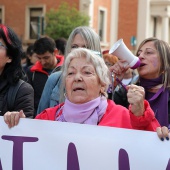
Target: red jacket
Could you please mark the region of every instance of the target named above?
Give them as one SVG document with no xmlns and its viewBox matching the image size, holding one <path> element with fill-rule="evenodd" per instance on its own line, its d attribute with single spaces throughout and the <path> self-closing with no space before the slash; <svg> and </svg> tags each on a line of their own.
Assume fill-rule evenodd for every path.
<svg viewBox="0 0 170 170">
<path fill-rule="evenodd" d="M 43 74 L 49 75 L 49 73 L 44 70 L 43 71 L 42 63 L 41 65 L 40 61 L 38 61 L 30 68 L 31 72 L 37 71 L 38 72 L 45 73 Z M 57 58 L 58 62 L 56 66 L 57 67 L 62 66 L 64 62 L 64 56 L 58 55 L 56 55 L 56 60 Z"/>
<path fill-rule="evenodd" d="M 149 103 L 146 100 L 145 103 L 145 111 L 143 116 L 137 117 L 131 113 L 128 109 L 120 105 L 116 105 L 112 100 L 108 100 L 108 106 L 106 111 L 104 115 L 100 121 L 98 125 L 103 126 L 107 126 L 123 128 L 134 129 L 142 130 L 155 131 L 157 127 L 161 127 L 160 126 L 154 115 L 154 113 L 150 107 Z M 37 114 L 36 119 L 52 120 L 55 121 L 56 117 L 56 112 L 64 103 L 57 106 L 46 109 L 38 115 Z"/>
</svg>

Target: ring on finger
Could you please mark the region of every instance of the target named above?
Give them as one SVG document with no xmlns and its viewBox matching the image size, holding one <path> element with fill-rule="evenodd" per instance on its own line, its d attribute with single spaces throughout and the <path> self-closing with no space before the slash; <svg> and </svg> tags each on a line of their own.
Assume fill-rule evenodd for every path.
<svg viewBox="0 0 170 170">
<path fill-rule="evenodd" d="M 134 88 L 131 90 L 134 92 L 138 91 Z"/>
</svg>

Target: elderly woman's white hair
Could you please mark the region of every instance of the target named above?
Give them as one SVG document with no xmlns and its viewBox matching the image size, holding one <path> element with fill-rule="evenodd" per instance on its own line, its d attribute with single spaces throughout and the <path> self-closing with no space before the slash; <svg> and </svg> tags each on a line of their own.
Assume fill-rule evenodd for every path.
<svg viewBox="0 0 170 170">
<path fill-rule="evenodd" d="M 65 87 L 65 80 L 67 75 L 68 69 L 68 67 L 72 59 L 77 58 L 85 57 L 87 61 L 88 62 L 92 63 L 94 67 L 99 78 L 101 84 L 105 86 L 105 90 L 102 95 L 106 96 L 107 98 L 107 90 L 110 83 L 109 72 L 108 68 L 105 63 L 103 59 L 103 58 L 99 57 L 101 56 L 97 54 L 96 51 L 89 50 L 84 48 L 79 48 L 72 50 L 68 55 L 65 60 L 63 72 L 63 87 Z"/>
</svg>

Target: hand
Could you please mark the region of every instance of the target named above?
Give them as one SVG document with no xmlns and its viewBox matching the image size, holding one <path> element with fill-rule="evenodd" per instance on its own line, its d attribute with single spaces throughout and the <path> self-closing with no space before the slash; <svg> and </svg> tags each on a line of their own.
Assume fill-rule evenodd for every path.
<svg viewBox="0 0 170 170">
<path fill-rule="evenodd" d="M 130 104 L 130 109 L 133 114 L 137 116 L 141 116 L 143 115 L 145 110 L 144 101 L 145 95 L 145 91 L 143 87 L 132 84 L 126 87 L 128 91 L 127 96 L 128 101 L 131 105 Z"/>
<path fill-rule="evenodd" d="M 26 117 L 24 113 L 23 114 L 23 110 L 22 110 L 19 112 L 15 111 L 11 112 L 6 112 L 4 115 L 4 120 L 5 122 L 8 126 L 10 128 L 17 125 L 19 123 L 19 119 L 21 118 L 25 118 Z"/>
<path fill-rule="evenodd" d="M 109 68 L 110 72 L 116 75 L 116 78 L 117 76 L 120 81 L 123 79 L 124 75 L 124 73 L 128 70 L 129 66 L 127 65 L 125 68 L 124 63 L 127 61 L 123 60 L 118 60 L 120 61 L 117 61 L 114 65 Z"/>
<path fill-rule="evenodd" d="M 169 129 L 167 127 L 163 126 L 164 127 L 158 127 L 156 131 L 157 131 L 157 134 L 159 138 L 160 138 L 163 142 L 165 137 L 166 140 L 169 140 Z"/>
</svg>

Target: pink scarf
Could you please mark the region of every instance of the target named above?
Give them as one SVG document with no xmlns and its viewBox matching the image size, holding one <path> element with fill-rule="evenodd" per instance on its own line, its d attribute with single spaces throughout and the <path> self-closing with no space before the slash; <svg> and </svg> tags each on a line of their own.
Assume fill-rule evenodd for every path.
<svg viewBox="0 0 170 170">
<path fill-rule="evenodd" d="M 104 97 L 99 97 L 95 99 L 86 103 L 82 104 L 76 104 L 72 103 L 67 99 L 66 98 L 65 103 L 63 106 L 62 110 L 62 114 L 55 119 L 58 121 L 65 122 L 69 122 L 85 124 L 89 124 L 96 125 L 98 124 L 100 120 L 103 116 L 106 110 L 108 103 L 107 104 L 107 99 Z M 60 109 L 58 113 L 57 111 L 57 115 L 60 111 Z"/>
</svg>

